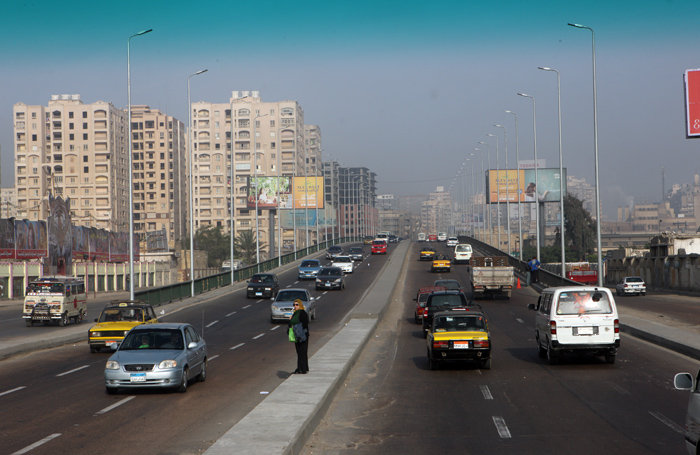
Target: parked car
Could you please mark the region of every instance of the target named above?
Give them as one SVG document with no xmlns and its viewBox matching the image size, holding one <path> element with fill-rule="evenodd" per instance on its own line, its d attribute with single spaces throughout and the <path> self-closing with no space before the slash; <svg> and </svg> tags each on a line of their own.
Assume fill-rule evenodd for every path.
<svg viewBox="0 0 700 455">
<path fill-rule="evenodd" d="M 491 369 L 491 350 L 490 335 L 486 316 L 483 312 L 475 311 L 467 311 L 462 308 L 436 313 L 427 334 L 427 356 L 430 370 L 437 369 L 443 362 L 468 361 L 478 362 L 479 368 L 484 369 Z"/>
<path fill-rule="evenodd" d="M 686 448 L 689 455 L 696 455 L 700 449 L 700 370 L 695 377 L 690 373 L 679 373 L 674 376 L 674 385 L 677 390 L 686 390 L 690 392 L 689 400 L 685 422 L 685 436 Z"/>
<path fill-rule="evenodd" d="M 345 274 L 354 272 L 354 260 L 349 256 L 343 255 L 341 256 L 336 256 L 332 261 L 330 265 L 334 267 L 339 267 Z"/>
<path fill-rule="evenodd" d="M 291 319 L 294 309 L 293 304 L 294 300 L 299 299 L 302 301 L 306 311 L 309 315 L 310 319 L 316 319 L 316 300 L 312 297 L 307 289 L 301 288 L 288 288 L 280 291 L 271 306 L 271 312 L 270 316 L 271 322 L 284 321 Z"/>
<path fill-rule="evenodd" d="M 375 239 L 372 244 L 371 250 L 371 254 L 386 254 L 387 252 L 387 241 L 382 239 Z"/>
<path fill-rule="evenodd" d="M 326 254 L 326 258 L 331 260 L 337 256 L 343 254 L 343 250 L 340 246 L 334 245 L 330 247 L 329 247 Z"/>
<path fill-rule="evenodd" d="M 454 247 L 458 245 L 459 242 L 457 237 L 451 236 L 453 237 L 448 237 L 446 242 L 446 246 L 450 247 Z"/>
<path fill-rule="evenodd" d="M 205 341 L 189 323 L 156 323 L 141 325 L 133 328 L 124 339 L 117 350 L 106 363 L 104 374 L 105 385 L 107 393 L 115 393 L 122 389 L 141 388 L 173 389 L 179 392 L 186 392 L 189 382 L 195 378 L 203 382 L 207 376 L 207 347 Z"/>
<path fill-rule="evenodd" d="M 254 274 L 247 283 L 247 298 L 274 298 L 279 291 L 279 282 L 277 276 L 272 273 L 260 273 L 258 274 Z"/>
<path fill-rule="evenodd" d="M 646 286 L 644 281 L 641 277 L 637 276 L 629 276 L 623 278 L 620 282 L 615 285 L 617 296 L 628 295 L 640 295 L 644 296 L 646 293 Z"/>
<path fill-rule="evenodd" d="M 355 261 L 362 261 L 364 258 L 364 251 L 362 247 L 351 247 L 349 250 L 349 256 Z"/>
<path fill-rule="evenodd" d="M 316 276 L 315 283 L 316 290 L 323 289 L 339 289 L 341 290 L 345 288 L 344 273 L 340 267 L 323 267 Z"/>
<path fill-rule="evenodd" d="M 318 272 L 322 267 L 321 262 L 317 259 L 307 259 L 302 261 L 298 267 L 298 280 L 309 279 L 315 279 Z"/>
<path fill-rule="evenodd" d="M 114 301 L 106 305 L 103 309 L 99 317 L 95 319 L 96 325 L 92 326 L 88 332 L 88 339 L 90 351 L 94 353 L 104 348 L 115 350 L 122 341 L 127 333 L 134 327 L 138 325 L 159 322 L 154 310 L 151 305 L 141 301 L 124 300 L 120 301 Z"/>
</svg>

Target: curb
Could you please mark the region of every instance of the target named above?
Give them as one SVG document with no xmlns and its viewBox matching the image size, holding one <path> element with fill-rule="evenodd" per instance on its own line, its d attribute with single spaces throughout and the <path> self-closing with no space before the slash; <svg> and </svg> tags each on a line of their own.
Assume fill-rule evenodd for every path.
<svg viewBox="0 0 700 455">
<path fill-rule="evenodd" d="M 700 360 L 700 349 L 695 348 L 669 339 L 635 327 L 620 322 L 620 328 L 623 332 L 635 337 L 652 343 L 692 358 L 696 360 Z"/>
</svg>

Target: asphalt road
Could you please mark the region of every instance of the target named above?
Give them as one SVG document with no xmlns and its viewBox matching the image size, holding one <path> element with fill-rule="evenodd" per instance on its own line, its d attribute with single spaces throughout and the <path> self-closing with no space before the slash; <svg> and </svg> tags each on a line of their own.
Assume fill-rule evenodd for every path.
<svg viewBox="0 0 700 455">
<path fill-rule="evenodd" d="M 602 358 L 588 356 L 572 357 L 553 367 L 538 357 L 534 339 L 534 314 L 525 307 L 538 297 L 531 288 L 516 289 L 511 300 L 479 300 L 489 317 L 493 348 L 492 370 L 481 370 L 473 365 L 451 365 L 436 371 L 428 370 L 425 342 L 419 325 L 413 323 L 414 297 L 417 288 L 431 284 L 438 276 L 458 279 L 467 284 L 467 265 L 456 266 L 450 273 L 430 274 L 428 262 L 418 262 L 418 245 L 409 253 L 401 290 L 393 299 L 371 342 L 367 345 L 321 423 L 305 446 L 303 454 L 347 454 L 504 453 L 535 454 L 549 453 L 684 454 L 682 433 L 688 394 L 673 390 L 672 377 L 678 371 L 697 371 L 697 361 L 623 334 L 616 365 L 607 365 Z M 617 298 L 621 305 L 637 305 L 656 311 L 663 317 L 682 317 L 687 311 L 687 300 L 695 297 L 648 295 L 644 297 Z"/>
<path fill-rule="evenodd" d="M 246 299 L 244 289 L 165 316 L 162 320 L 190 322 L 203 333 L 210 351 L 207 382 L 192 384 L 185 394 L 150 392 L 127 392 L 115 396 L 107 395 L 104 390 L 103 369 L 109 354 L 91 354 L 85 342 L 2 360 L 0 370 L 0 453 L 54 454 L 59 453 L 84 454 L 106 453 L 113 454 L 199 454 L 255 406 L 296 368 L 295 348 L 287 341 L 286 324 L 272 324 L 269 320 L 269 300 Z M 295 268 L 280 275 L 281 287 L 306 287 L 318 298 L 317 320 L 310 322 L 310 356 L 337 331 L 346 314 L 356 303 L 386 261 L 386 256 L 369 256 L 347 280 L 345 291 L 314 291 L 313 281 L 297 282 Z M 46 330 L 47 337 L 57 328 L 36 326 L 31 330 Z M 86 332 L 91 324 L 84 324 Z"/>
</svg>

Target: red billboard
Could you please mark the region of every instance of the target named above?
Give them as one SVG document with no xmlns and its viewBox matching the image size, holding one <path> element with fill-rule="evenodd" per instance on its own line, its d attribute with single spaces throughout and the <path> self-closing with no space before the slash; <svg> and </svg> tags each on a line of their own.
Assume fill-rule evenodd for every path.
<svg viewBox="0 0 700 455">
<path fill-rule="evenodd" d="M 686 70 L 685 75 L 686 105 L 686 128 L 688 137 L 696 137 L 700 136 L 700 69 L 692 69 L 690 70 Z"/>
</svg>

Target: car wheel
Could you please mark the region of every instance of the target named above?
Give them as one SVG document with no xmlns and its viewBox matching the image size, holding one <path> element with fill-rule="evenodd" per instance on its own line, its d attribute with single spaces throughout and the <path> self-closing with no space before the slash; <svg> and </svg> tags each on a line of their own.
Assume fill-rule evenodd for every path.
<svg viewBox="0 0 700 455">
<path fill-rule="evenodd" d="M 106 387 L 106 393 L 110 395 L 113 395 L 118 393 L 120 389 L 111 387 Z"/>
<path fill-rule="evenodd" d="M 181 382 L 177 388 L 177 392 L 181 393 L 185 393 L 187 391 L 188 383 L 189 369 L 186 367 L 183 371 Z"/>
<path fill-rule="evenodd" d="M 420 323 L 420 320 L 418 316 L 414 312 L 414 321 L 416 324 Z"/>
<path fill-rule="evenodd" d="M 489 358 L 480 361 L 480 369 L 491 369 L 491 358 Z"/>
<path fill-rule="evenodd" d="M 428 365 L 430 370 L 437 370 L 439 367 L 438 361 L 433 359 L 430 354 L 429 352 L 428 355 Z"/>
<path fill-rule="evenodd" d="M 202 364 L 200 374 L 198 375 L 198 379 L 201 383 L 206 381 L 207 371 L 207 359 L 205 358 Z"/>
<path fill-rule="evenodd" d="M 644 292 L 642 292 L 641 295 L 644 296 L 647 294 Z"/>
<path fill-rule="evenodd" d="M 96 353 L 100 350 L 98 348 L 91 346 L 90 348 L 90 352 L 92 353 Z"/>
<path fill-rule="evenodd" d="M 547 354 L 547 350 L 544 348 L 542 346 L 540 342 L 539 336 L 536 336 L 537 347 L 538 351 L 538 356 L 541 358 L 546 358 Z"/>
<path fill-rule="evenodd" d="M 69 320 L 67 312 L 64 312 L 58 322 L 58 325 L 62 327 L 67 325 L 69 321 Z"/>
<path fill-rule="evenodd" d="M 551 345 L 548 344 L 546 351 L 546 356 L 548 361 L 550 365 L 554 365 L 558 363 L 559 359 L 559 357 L 557 353 L 552 349 Z"/>
</svg>

